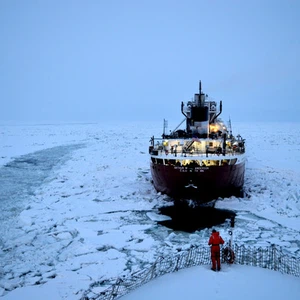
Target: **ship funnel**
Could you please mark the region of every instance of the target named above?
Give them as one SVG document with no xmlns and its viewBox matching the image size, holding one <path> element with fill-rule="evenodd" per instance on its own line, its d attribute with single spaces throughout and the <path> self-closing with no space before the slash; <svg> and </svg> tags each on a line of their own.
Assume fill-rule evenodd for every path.
<svg viewBox="0 0 300 300">
<path fill-rule="evenodd" d="M 194 101 L 197 107 L 201 107 L 201 99 L 199 94 L 195 94 L 194 97 Z"/>
<path fill-rule="evenodd" d="M 205 106 L 205 95 L 206 94 L 202 93 L 202 88 L 201 81 L 199 81 L 199 94 L 195 94 L 194 97 L 194 104 L 196 105 L 191 106 L 191 113 L 190 117 L 189 128 L 192 132 L 192 133 L 198 135 L 196 136 L 205 137 L 205 139 L 208 135 L 209 129 L 209 119 L 208 106 Z"/>
</svg>

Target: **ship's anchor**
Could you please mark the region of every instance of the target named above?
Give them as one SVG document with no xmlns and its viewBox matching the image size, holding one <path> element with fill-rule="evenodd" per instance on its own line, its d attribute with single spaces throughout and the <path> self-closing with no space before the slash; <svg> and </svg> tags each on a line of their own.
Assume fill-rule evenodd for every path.
<svg viewBox="0 0 300 300">
<path fill-rule="evenodd" d="M 189 188 L 189 187 L 196 188 L 197 190 L 198 187 L 193 184 L 192 180 L 190 180 L 190 183 L 184 187 Z"/>
</svg>

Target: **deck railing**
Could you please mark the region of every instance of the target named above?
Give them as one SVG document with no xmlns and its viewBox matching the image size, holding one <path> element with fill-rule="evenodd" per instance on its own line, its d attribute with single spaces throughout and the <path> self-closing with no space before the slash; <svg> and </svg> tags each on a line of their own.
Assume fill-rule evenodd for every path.
<svg viewBox="0 0 300 300">
<path fill-rule="evenodd" d="M 131 274 L 129 277 L 116 279 L 114 284 L 100 293 L 92 292 L 102 285 L 100 282 L 94 282 L 84 294 L 81 300 L 110 300 L 117 299 L 127 294 L 131 291 L 139 287 L 153 279 L 168 273 L 175 272 L 182 269 L 199 265 L 209 265 L 211 261 L 210 258 L 210 249 L 207 247 L 193 247 L 186 251 L 183 251 L 175 255 L 170 255 L 165 257 L 161 256 L 153 263 L 151 267 Z M 295 276 L 300 277 L 300 259 L 283 252 L 278 246 L 273 245 L 269 247 L 265 248 L 247 247 L 243 245 L 234 245 L 232 248 L 234 255 L 234 264 L 247 265 L 259 267 L 277 271 L 279 271 L 284 274 L 289 274 Z M 228 260 L 228 256 L 224 255 L 228 247 L 222 249 L 222 257 L 223 263 Z"/>
<path fill-rule="evenodd" d="M 232 149 L 226 149 L 226 151 L 223 156 L 223 153 L 218 153 L 215 151 L 211 151 L 207 153 L 204 151 L 200 150 L 186 151 L 183 150 L 175 152 L 163 150 L 158 150 L 151 153 L 149 153 L 155 156 L 159 155 L 160 156 L 164 156 L 167 158 L 172 158 L 176 159 L 178 157 L 197 157 L 210 158 L 215 157 L 215 158 L 219 157 L 228 156 L 236 156 L 244 154 L 245 152 L 230 150 Z"/>
</svg>

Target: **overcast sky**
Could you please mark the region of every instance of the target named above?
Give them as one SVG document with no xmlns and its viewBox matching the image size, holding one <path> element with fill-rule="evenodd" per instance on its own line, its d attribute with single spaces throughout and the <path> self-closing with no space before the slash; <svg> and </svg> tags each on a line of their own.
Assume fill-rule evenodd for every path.
<svg viewBox="0 0 300 300">
<path fill-rule="evenodd" d="M 296 0 L 153 0 L 79 0 L 0 0 L 0 97 L 1 101 L 0 122 L 98 122 L 106 120 L 158 120 L 181 121 L 183 117 L 180 111 L 181 101 L 190 100 L 198 90 L 198 83 L 201 79 L 203 91 L 218 100 L 223 100 L 223 119 L 231 117 L 232 121 L 252 120 L 259 121 L 298 121 L 300 112 L 300 1 Z"/>
</svg>

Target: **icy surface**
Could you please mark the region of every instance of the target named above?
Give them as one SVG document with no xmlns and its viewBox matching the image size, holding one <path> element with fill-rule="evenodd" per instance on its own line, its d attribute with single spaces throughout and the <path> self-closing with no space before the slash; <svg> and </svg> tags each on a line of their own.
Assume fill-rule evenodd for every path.
<svg viewBox="0 0 300 300">
<path fill-rule="evenodd" d="M 207 299 L 221 300 L 222 299 L 242 300 L 264 299 L 281 300 L 287 298 L 291 300 L 295 300 L 299 299 L 300 292 L 299 279 L 290 275 L 284 275 L 278 272 L 252 267 L 247 267 L 238 265 L 230 266 L 224 265 L 222 271 L 216 273 L 211 271 L 206 266 L 194 267 L 190 269 L 181 270 L 175 273 L 165 275 L 150 282 L 120 299 L 125 300 L 162 300 L 173 299 L 177 300 L 184 299 L 192 300 Z"/>
<path fill-rule="evenodd" d="M 156 223 L 166 218 L 158 214 L 158 208 L 168 203 L 169 198 L 156 193 L 151 183 L 149 165 L 148 148 L 150 137 L 161 135 L 161 123 L 133 123 L 123 124 L 93 124 L 0 126 L 0 205 L 1 209 L 0 266 L 0 295 L 10 300 L 19 290 L 23 291 L 23 300 L 27 297 L 25 291 L 53 291 L 52 299 L 80 299 L 83 292 L 95 281 L 112 282 L 115 278 L 147 266 L 159 256 L 177 252 L 177 248 L 188 247 L 193 244 L 207 246 L 210 228 L 193 233 L 175 232 Z M 245 191 L 248 196 L 242 199 L 234 197 L 217 200 L 216 207 L 234 210 L 237 214 L 234 238 L 236 242 L 258 246 L 274 244 L 281 245 L 284 250 L 300 258 L 300 123 L 236 123 L 232 129 L 246 138 L 248 158 L 246 173 Z M 228 241 L 228 222 L 217 228 Z M 33 299 L 32 294 L 26 299 Z"/>
</svg>

